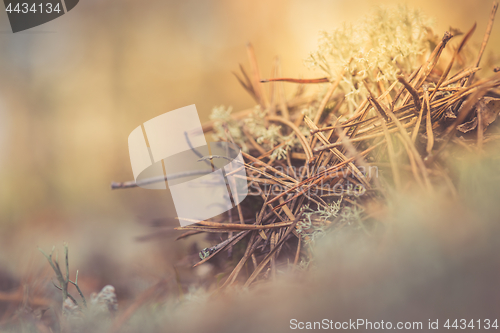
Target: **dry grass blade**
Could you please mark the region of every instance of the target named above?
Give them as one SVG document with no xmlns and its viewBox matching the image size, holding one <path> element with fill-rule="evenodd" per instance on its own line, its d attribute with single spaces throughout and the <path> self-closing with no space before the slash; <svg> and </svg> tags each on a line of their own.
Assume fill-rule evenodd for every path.
<svg viewBox="0 0 500 333">
<path fill-rule="evenodd" d="M 387 129 L 386 120 L 384 120 L 382 115 L 385 113 L 380 104 L 379 104 L 370 96 L 368 96 L 368 100 L 377 111 L 381 121 L 381 124 L 387 144 L 389 158 L 393 175 L 393 178 L 396 189 L 401 189 L 401 180 L 397 162 L 393 146 L 392 139 Z"/>
<path fill-rule="evenodd" d="M 483 143 L 483 125 L 482 112 L 482 108 L 477 108 L 477 119 L 478 123 L 477 128 L 477 149 L 480 153 L 482 151 Z"/>
<path fill-rule="evenodd" d="M 244 287 L 248 287 L 256 278 L 262 270 L 268 263 L 270 259 L 279 247 L 283 244 L 285 240 L 295 227 L 299 220 L 300 216 L 298 216 L 292 223 L 285 233 L 281 238 L 274 248 L 268 253 L 257 267 L 253 272 L 244 285 Z"/>
<path fill-rule="evenodd" d="M 242 74 L 245 80 L 245 86 L 246 86 L 254 92 L 252 83 L 245 70 L 242 64 L 239 64 L 239 67 Z"/>
<path fill-rule="evenodd" d="M 383 119 L 387 122 L 389 122 L 389 117 L 384 109 L 376 98 L 374 98 L 372 93 L 366 81 L 363 81 L 364 84 L 369 93 L 368 98 L 369 103 L 371 104 L 373 108 L 377 111 L 379 115 L 383 117 Z"/>
<path fill-rule="evenodd" d="M 402 125 L 399 119 L 395 115 L 393 111 L 387 110 L 382 111 L 388 114 L 391 119 L 396 125 L 400 132 L 402 137 L 406 142 L 408 144 L 409 150 L 413 155 L 417 164 L 420 169 L 427 189 L 431 190 L 432 186 L 429 180 L 428 173 L 425 165 L 421 157 L 404 127 Z M 372 98 L 371 100 L 374 101 L 374 104 L 377 105 L 376 101 Z M 377 107 L 383 108 L 379 103 Z"/>
<path fill-rule="evenodd" d="M 417 121 L 412 134 L 412 142 L 415 143 L 418 133 L 423 115 L 425 103 L 421 106 L 419 114 L 417 118 Z M 427 85 L 424 85 L 424 91 L 428 90 L 427 89 Z"/>
<path fill-rule="evenodd" d="M 236 279 L 244 265 L 251 256 L 255 249 L 262 239 L 262 238 L 255 240 L 255 233 L 252 233 L 252 235 L 247 246 L 245 253 L 231 273 L 224 283 L 221 287 L 221 289 L 234 283 Z"/>
<path fill-rule="evenodd" d="M 403 84 L 403 85 L 408 91 L 412 97 L 413 99 L 416 110 L 418 110 L 421 108 L 421 104 L 420 99 L 416 90 L 406 81 L 404 77 L 400 76 L 399 78 L 398 76 L 398 81 Z"/>
<path fill-rule="evenodd" d="M 233 74 L 241 85 L 252 97 L 257 103 L 259 103 L 259 99 L 254 89 L 252 84 L 247 75 L 242 65 L 240 63 L 240 69 L 243 75 L 244 80 L 240 78 L 236 72 L 232 72 Z"/>
<path fill-rule="evenodd" d="M 373 139 L 381 137 L 385 135 L 383 130 L 382 132 L 377 133 L 358 137 L 351 139 L 350 137 L 349 140 L 351 142 L 359 142 Z M 314 149 L 314 152 L 320 152 L 326 150 L 327 150 L 333 147 L 337 147 L 343 145 L 343 143 L 341 142 L 336 142 L 331 144 L 318 147 Z M 397 128 L 390 128 L 392 129 L 388 129 L 388 133 L 393 133 L 399 131 L 399 129 Z M 411 122 L 402 126 L 406 128 L 411 127 L 414 123 L 415 122 Z"/>
<path fill-rule="evenodd" d="M 434 136 L 432 127 L 432 123 L 431 112 L 429 104 L 429 98 L 428 91 L 425 91 L 424 96 L 424 103 L 426 107 L 426 126 L 427 142 L 426 151 L 428 155 L 431 155 L 432 150 L 434 143 Z"/>
<path fill-rule="evenodd" d="M 422 66 L 417 75 L 414 82 L 415 82 L 414 86 L 417 90 L 423 84 L 428 76 L 432 71 L 437 63 L 440 57 L 442 52 L 449 41 L 454 35 L 449 32 L 445 32 L 444 36 L 440 42 L 429 57 L 426 63 Z M 407 101 L 406 97 L 403 103 L 404 105 Z"/>
<path fill-rule="evenodd" d="M 242 152 L 242 155 L 256 164 L 260 164 L 261 165 L 278 175 L 286 179 L 295 183 L 299 182 L 295 179 L 289 176 L 278 170 L 266 163 L 257 159 L 250 155 L 246 153 Z M 279 180 L 270 175 L 268 176 L 278 181 L 281 181 Z M 253 166 L 247 165 L 244 166 L 251 167 Z"/>
<path fill-rule="evenodd" d="M 261 106 L 265 109 L 269 107 L 269 103 L 267 99 L 266 95 L 260 81 L 260 74 L 258 65 L 253 47 L 249 42 L 247 45 L 247 51 L 252 71 L 252 81 L 253 88 Z"/>
<path fill-rule="evenodd" d="M 403 86 L 400 91 L 396 94 L 396 96 L 393 101 L 391 105 L 391 110 L 394 110 L 397 100 L 398 101 L 405 89 Z M 422 67 L 423 66 L 420 66 L 412 72 L 408 79 L 408 82 L 411 83 L 415 78 L 420 71 Z M 395 81 L 391 86 L 387 93 L 391 91 L 396 85 L 399 81 Z"/>
<path fill-rule="evenodd" d="M 461 72 L 454 75 L 453 77 L 446 81 L 442 83 L 442 87 L 445 87 L 457 82 L 461 80 L 466 77 L 470 77 L 471 76 L 481 69 L 482 68 L 476 67 L 472 67 L 474 68 L 469 68 L 461 71 Z M 431 88 L 434 89 L 436 88 Z"/>
<path fill-rule="evenodd" d="M 495 0 L 493 3 L 491 12 L 488 24 L 483 40 L 477 59 L 475 64 L 477 68 L 478 67 L 479 67 L 481 60 L 483 54 L 491 34 L 492 29 L 499 3 Z M 465 85 L 467 86 L 468 84 L 472 82 L 475 74 L 473 73 L 472 73 Z"/>
<path fill-rule="evenodd" d="M 280 204 L 282 204 L 282 208 L 288 218 L 293 221 L 295 218 L 295 217 L 292 212 L 289 208 L 284 202 L 284 201 L 283 197 L 280 197 Z"/>
<path fill-rule="evenodd" d="M 419 185 L 423 188 L 425 188 L 420 175 L 418 171 L 418 168 L 415 162 L 414 156 L 413 155 L 409 148 L 408 144 L 407 143 L 403 138 L 400 133 L 396 133 L 399 139 L 406 151 L 408 156 L 412 173 L 415 179 Z"/>
<path fill-rule="evenodd" d="M 357 164 L 361 166 L 366 168 L 366 163 L 362 156 L 359 153 L 352 143 L 349 137 L 346 135 L 347 129 L 343 130 L 338 127 L 335 130 L 335 131 L 339 139 L 342 143 L 345 148 L 347 153 L 348 153 L 348 157 L 354 157 Z"/>
<path fill-rule="evenodd" d="M 463 38 L 461 42 L 455 51 L 447 67 L 441 76 L 437 84 L 436 85 L 435 89 L 431 95 L 430 98 L 431 101 L 441 85 L 444 81 L 448 75 L 451 69 L 456 58 L 474 32 L 476 28 L 477 24 L 475 22 L 472 27 Z M 475 66 L 478 67 L 478 65 Z"/>
<path fill-rule="evenodd" d="M 316 124 L 317 125 L 324 110 L 327 104 L 334 92 L 336 90 L 344 76 L 345 70 L 345 68 L 339 75 L 337 79 L 333 84 L 332 82 L 327 92 L 323 98 L 321 102 L 317 112 L 313 120 L 314 124 Z"/>
<path fill-rule="evenodd" d="M 284 85 L 281 81 L 278 85 L 278 98 L 282 116 L 287 120 L 289 120 L 290 116 L 288 108 L 286 103 L 286 99 Z M 278 57 L 277 59 L 277 73 L 280 77 L 281 75 L 281 63 Z"/>
<path fill-rule="evenodd" d="M 193 264 L 193 268 L 198 266 L 204 263 L 212 258 L 227 247 L 230 247 L 237 243 L 247 235 L 250 231 L 251 230 L 246 230 L 248 231 L 243 231 L 234 236 L 226 241 L 224 245 L 219 247 L 218 249 L 194 265 Z"/>
</svg>

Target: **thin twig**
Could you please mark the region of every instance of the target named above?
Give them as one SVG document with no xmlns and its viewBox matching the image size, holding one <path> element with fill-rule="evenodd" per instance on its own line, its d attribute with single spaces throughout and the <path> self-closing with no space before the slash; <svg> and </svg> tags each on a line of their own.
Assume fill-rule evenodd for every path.
<svg viewBox="0 0 500 333">
<path fill-rule="evenodd" d="M 66 300 L 66 298 L 70 298 L 76 306 L 78 304 L 74 297 L 68 293 L 68 287 L 69 283 L 73 284 L 77 289 L 82 299 L 84 307 L 87 307 L 86 300 L 77 283 L 78 279 L 78 270 L 77 272 L 75 282 L 71 281 L 69 278 L 69 268 L 68 247 L 67 243 L 64 244 L 65 254 L 65 263 L 66 271 L 65 278 L 60 268 L 57 257 L 54 261 L 52 257 L 55 247 L 52 248 L 51 253 L 47 255 L 42 249 L 38 248 L 38 249 L 45 257 L 49 263 L 55 273 L 59 283 L 59 286 L 53 284 L 56 288 L 62 291 L 63 295 L 63 300 Z"/>
</svg>

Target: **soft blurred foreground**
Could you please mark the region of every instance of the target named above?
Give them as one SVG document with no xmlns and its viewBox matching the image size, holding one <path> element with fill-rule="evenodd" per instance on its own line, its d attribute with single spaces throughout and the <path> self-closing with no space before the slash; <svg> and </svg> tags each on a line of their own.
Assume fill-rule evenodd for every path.
<svg viewBox="0 0 500 333">
<path fill-rule="evenodd" d="M 491 325 L 500 313 L 498 282 L 500 277 L 498 253 L 500 246 L 497 240 L 500 235 L 499 219 L 500 215 L 497 200 L 500 183 L 498 161 L 500 156 L 490 151 L 488 157 L 479 157 L 475 154 L 460 157 L 452 172 L 458 183 L 456 198 L 438 190 L 434 195 L 416 191 L 392 196 L 386 209 L 375 213 L 381 225 L 368 233 L 350 228 L 328 234 L 318 242 L 314 249 L 316 259 L 310 263 L 308 271 L 299 269 L 274 281 L 263 282 L 253 286 L 250 290 L 237 288 L 216 292 L 193 280 L 188 290 L 179 289 L 179 280 L 174 276 L 150 277 L 151 284 L 139 291 L 137 275 L 131 272 L 140 268 L 138 263 L 123 265 L 101 261 L 96 256 L 82 270 L 78 280 L 87 290 L 92 283 L 94 274 L 117 268 L 121 275 L 110 273 L 109 281 L 117 286 L 119 310 L 116 317 L 88 322 L 72 322 L 82 332 L 107 332 L 110 328 L 117 332 L 164 332 L 166 328 L 176 332 L 285 332 L 291 330 L 291 322 L 321 322 L 326 319 L 341 323 L 361 319 L 375 323 L 422 323 L 425 330 L 429 322 L 438 320 L 441 331 L 447 319 L 466 319 L 467 323 L 480 319 L 483 330 L 489 318 Z M 28 270 L 21 285 L 13 281 L 11 288 L 19 288 L 19 298 L 30 303 L 32 307 L 3 306 L 3 312 L 16 308 L 14 319 L 4 318 L 4 332 L 32 331 L 55 324 L 61 296 L 48 280 L 49 273 L 40 275 Z M 134 301 L 127 303 L 125 291 L 136 294 Z M 2 272 L 1 281 L 4 287 L 8 278 Z M 32 309 L 46 309 L 40 320 L 40 314 Z M 142 284 L 148 273 L 142 272 Z"/>
</svg>

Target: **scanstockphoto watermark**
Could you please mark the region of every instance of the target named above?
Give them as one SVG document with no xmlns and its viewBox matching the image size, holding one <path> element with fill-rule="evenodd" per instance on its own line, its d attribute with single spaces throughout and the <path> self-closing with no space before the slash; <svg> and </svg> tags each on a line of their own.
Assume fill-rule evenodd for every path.
<svg viewBox="0 0 500 333">
<path fill-rule="evenodd" d="M 212 218 L 225 212 L 237 206 L 246 198 L 248 191 L 245 165 L 240 149 L 236 145 L 226 142 L 213 142 L 207 143 L 195 105 L 190 105 L 160 115 L 147 121 L 133 129 L 128 138 L 130 160 L 134 176 L 135 184 L 140 187 L 153 190 L 166 190 L 168 185 L 179 221 L 181 225 L 187 225 Z"/>
<path fill-rule="evenodd" d="M 452 329 L 459 330 L 491 330 L 499 330 L 498 318 L 487 318 L 479 319 L 471 318 L 463 319 L 448 319 L 444 320 L 436 319 L 429 319 L 426 321 L 394 321 L 396 322 L 382 320 L 378 321 L 373 321 L 366 319 L 360 319 L 344 321 L 337 321 L 329 319 L 324 319 L 320 321 L 300 321 L 296 319 L 291 319 L 289 323 L 290 329 L 295 330 L 367 330 L 371 331 L 376 330 L 423 330 L 424 328 L 427 330 Z"/>
<path fill-rule="evenodd" d="M 293 166 L 287 168 L 278 165 L 271 170 L 265 168 L 262 173 L 259 173 L 252 177 L 249 186 L 249 195 L 259 196 L 263 193 L 270 193 L 274 195 L 278 195 L 293 188 L 295 192 L 303 193 L 309 196 L 354 196 L 358 197 L 364 195 L 367 190 L 365 185 L 357 181 L 353 175 L 353 170 L 349 167 L 338 168 L 322 166 L 314 169 L 312 172 L 303 166 L 297 168 Z M 367 166 L 358 166 L 359 175 L 368 180 L 379 177 L 379 170 L 377 166 L 369 165 Z M 312 181 L 299 185 L 290 183 L 283 175 L 305 175 Z M 263 174 L 265 172 L 272 175 L 275 181 L 266 181 L 267 177 Z"/>
<path fill-rule="evenodd" d="M 382 321 L 372 321 L 365 319 L 360 319 L 345 321 L 336 321 L 329 319 L 324 319 L 321 321 L 309 321 L 303 322 L 296 319 L 290 319 L 290 329 L 297 330 L 316 330 L 320 329 L 327 330 L 385 330 L 389 329 L 408 330 L 422 330 L 424 326 L 424 323 L 420 321 L 410 322 L 395 322 L 380 320 Z M 429 319 L 429 328 L 438 325 L 430 322 Z"/>
</svg>

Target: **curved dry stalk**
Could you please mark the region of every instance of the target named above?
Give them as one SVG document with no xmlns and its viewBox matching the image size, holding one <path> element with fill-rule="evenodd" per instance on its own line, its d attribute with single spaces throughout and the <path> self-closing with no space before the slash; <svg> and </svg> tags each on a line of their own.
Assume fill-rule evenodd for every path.
<svg viewBox="0 0 500 333">
<path fill-rule="evenodd" d="M 279 122 L 291 128 L 294 132 L 301 143 L 305 153 L 309 162 L 313 160 L 313 156 L 311 148 L 307 142 L 306 138 L 304 136 L 296 125 L 288 120 L 282 117 L 276 116 L 269 116 L 266 118 L 270 121 L 274 121 Z"/>
</svg>

